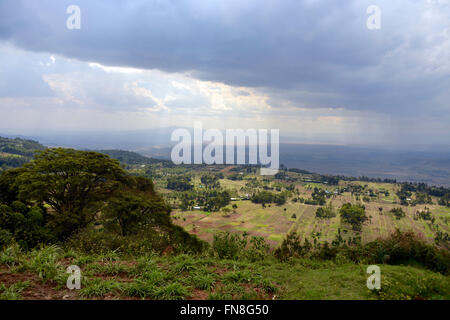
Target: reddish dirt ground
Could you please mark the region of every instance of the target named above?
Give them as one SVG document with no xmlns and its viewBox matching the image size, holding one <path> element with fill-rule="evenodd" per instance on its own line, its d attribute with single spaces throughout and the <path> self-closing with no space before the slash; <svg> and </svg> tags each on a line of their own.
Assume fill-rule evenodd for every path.
<svg viewBox="0 0 450 320">
<path fill-rule="evenodd" d="M 77 299 L 77 292 L 66 289 L 60 289 L 56 283 L 52 282 L 43 282 L 37 275 L 29 273 L 10 273 L 9 270 L 2 269 L 0 272 L 0 283 L 4 284 L 7 288 L 15 283 L 20 282 L 29 281 L 29 286 L 22 291 L 21 294 L 22 299 L 27 300 L 56 300 Z"/>
</svg>

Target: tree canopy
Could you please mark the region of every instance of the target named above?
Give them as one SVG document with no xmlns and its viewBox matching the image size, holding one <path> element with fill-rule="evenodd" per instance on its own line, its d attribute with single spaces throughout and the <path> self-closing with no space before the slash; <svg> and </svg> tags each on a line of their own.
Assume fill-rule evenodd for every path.
<svg viewBox="0 0 450 320">
<path fill-rule="evenodd" d="M 53 223 L 58 234 L 63 237 L 70 235 L 72 231 L 85 226 L 92 221 L 96 212 L 104 205 L 104 201 L 110 197 L 127 178 L 126 172 L 121 167 L 118 161 L 110 158 L 106 155 L 94 152 L 73 150 L 75 149 L 52 148 L 42 151 L 36 155 L 34 160 L 24 166 L 15 183 L 18 189 L 19 198 L 47 204 L 55 211 Z"/>
<path fill-rule="evenodd" d="M 341 207 L 340 212 L 341 217 L 343 221 L 348 223 L 351 224 L 353 229 L 357 231 L 361 231 L 362 225 L 368 219 L 365 213 L 365 206 L 363 205 L 356 204 L 354 205 L 350 203 L 346 203 Z"/>
</svg>

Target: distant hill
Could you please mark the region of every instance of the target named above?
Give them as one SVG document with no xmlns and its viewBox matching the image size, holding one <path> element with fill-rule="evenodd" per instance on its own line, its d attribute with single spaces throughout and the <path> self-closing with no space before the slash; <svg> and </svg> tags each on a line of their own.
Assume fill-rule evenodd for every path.
<svg viewBox="0 0 450 320">
<path fill-rule="evenodd" d="M 7 170 L 7 169 L 19 167 L 32 159 L 36 151 L 43 150 L 47 147 L 33 140 L 18 138 L 10 138 L 0 137 L 0 171 Z M 135 152 L 122 150 L 116 150 L 113 149 L 109 150 L 95 150 L 96 152 L 100 152 L 120 161 L 121 163 L 129 165 L 156 164 L 154 163 L 169 162 L 166 160 L 158 160 L 147 157 Z"/>
<path fill-rule="evenodd" d="M 35 152 L 39 150 L 44 150 L 46 147 L 36 141 L 18 138 L 11 139 L 9 138 L 0 137 L 0 171 L 6 170 L 12 168 L 19 167 L 33 158 Z"/>
<path fill-rule="evenodd" d="M 167 162 L 167 160 L 159 160 L 147 157 L 135 152 L 128 151 L 122 150 L 117 150 L 113 149 L 111 150 L 94 150 L 97 152 L 105 154 L 111 157 L 112 158 L 116 159 L 125 164 L 132 165 L 152 164 L 164 162 Z"/>
</svg>

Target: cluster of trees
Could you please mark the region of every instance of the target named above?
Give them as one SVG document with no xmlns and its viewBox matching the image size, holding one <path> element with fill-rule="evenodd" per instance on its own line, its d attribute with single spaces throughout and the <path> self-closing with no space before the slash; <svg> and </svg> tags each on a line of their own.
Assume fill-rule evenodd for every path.
<svg viewBox="0 0 450 320">
<path fill-rule="evenodd" d="M 401 204 L 405 205 L 409 204 L 404 199 L 411 196 L 412 192 L 417 192 L 416 198 L 413 204 L 419 204 L 423 203 L 427 204 L 431 204 L 432 202 L 431 196 L 439 197 L 438 204 L 444 206 L 450 206 L 450 189 L 440 186 L 429 186 L 425 183 L 409 183 L 405 182 L 401 184 L 401 189 L 397 194 L 401 200 Z"/>
<path fill-rule="evenodd" d="M 204 192 L 201 197 L 198 198 L 198 204 L 204 207 L 202 208 L 206 211 L 218 211 L 222 208 L 226 206 L 230 203 L 231 199 L 229 192 L 225 190 L 226 191 L 213 190 L 209 190 L 205 192 Z"/>
<path fill-rule="evenodd" d="M 304 202 L 305 204 L 314 205 L 324 205 L 326 202 L 326 192 L 323 190 L 316 187 L 315 187 L 312 194 L 312 199 L 305 199 Z"/>
<path fill-rule="evenodd" d="M 414 200 L 412 204 L 414 205 L 419 204 L 433 204 L 433 202 L 431 196 L 425 193 L 417 192 Z"/>
<path fill-rule="evenodd" d="M 201 182 L 206 188 L 211 189 L 220 188 L 220 184 L 219 181 L 220 177 L 217 175 L 202 175 L 201 178 Z"/>
<path fill-rule="evenodd" d="M 317 218 L 323 218 L 328 219 L 332 218 L 336 216 L 336 212 L 334 210 L 331 202 L 326 206 L 317 208 L 316 212 L 315 214 Z"/>
<path fill-rule="evenodd" d="M 450 189 L 440 186 L 429 186 L 425 183 L 413 183 L 403 182 L 401 185 L 401 189 L 412 192 L 418 192 L 425 193 L 431 196 L 442 197 L 446 195 L 444 194 L 450 193 Z"/>
<path fill-rule="evenodd" d="M 262 204 L 263 205 L 271 203 L 275 203 L 278 205 L 283 205 L 287 200 L 287 194 L 284 192 L 278 193 L 274 193 L 267 191 L 264 190 L 255 194 L 251 197 L 251 201 L 254 203 Z"/>
<path fill-rule="evenodd" d="M 365 205 L 346 203 L 341 208 L 339 212 L 341 217 L 342 221 L 351 225 L 353 230 L 357 231 L 361 231 L 363 225 L 368 219 L 365 212 Z"/>
<path fill-rule="evenodd" d="M 405 213 L 402 208 L 394 208 L 389 211 L 398 219 L 398 220 L 406 216 Z"/>
<path fill-rule="evenodd" d="M 172 176 L 167 179 L 167 188 L 172 190 L 181 191 L 185 191 L 192 190 L 194 186 L 193 187 L 193 183 L 191 183 L 191 178 L 188 176 Z"/>
<path fill-rule="evenodd" d="M 400 190 L 399 189 L 396 193 L 397 195 L 400 200 L 400 204 L 406 206 L 410 205 L 409 204 L 409 203 L 407 200 L 407 199 L 412 197 L 412 192 L 410 188 L 408 188 L 408 184 L 402 184 Z"/>
<path fill-rule="evenodd" d="M 449 274 L 450 257 L 447 249 L 439 248 L 425 242 L 419 238 L 412 232 L 402 232 L 398 229 L 387 238 L 380 238 L 362 245 L 360 237 L 349 238 L 346 242 L 338 229 L 338 235 L 331 245 L 327 242 L 321 243 L 316 242 L 312 243 L 306 237 L 303 242 L 302 239 L 296 232 L 289 233 L 278 248 L 274 252 L 275 257 L 283 261 L 287 260 L 292 257 L 313 257 L 325 260 L 330 260 L 340 256 L 357 263 L 372 264 L 385 263 L 394 265 L 415 263 L 423 266 L 428 269 L 447 275 Z M 448 239 L 448 234 L 441 237 Z"/>
<path fill-rule="evenodd" d="M 434 220 L 434 217 L 433 217 L 431 212 L 429 208 L 425 207 L 424 210 L 420 210 L 415 213 L 414 218 L 415 219 L 421 219 L 430 221 Z"/>
<path fill-rule="evenodd" d="M 170 208 L 155 191 L 152 180 L 142 177 L 131 176 L 123 169 L 118 161 L 100 153 L 70 149 L 55 148 L 45 150 L 37 154 L 33 160 L 21 168 L 7 171 L 0 175 L 0 238 L 6 239 L 8 235 L 25 247 L 32 247 L 40 243 L 65 241 L 77 233 L 89 228 L 97 230 L 99 226 L 105 233 L 116 234 L 124 237 L 149 230 L 170 235 L 176 234 L 178 238 L 190 239 L 190 235 L 172 224 L 170 216 Z"/>
<path fill-rule="evenodd" d="M 195 190 L 187 191 L 183 192 L 178 196 L 181 202 L 179 207 L 183 210 L 187 210 L 196 205 L 202 207 L 204 211 L 218 211 L 229 204 L 231 200 L 231 196 L 229 192 L 225 190 L 223 191 L 215 189 L 214 190 L 206 189 L 204 190 Z"/>
<path fill-rule="evenodd" d="M 440 204 L 438 205 L 450 207 L 450 193 L 446 193 L 445 195 L 440 198 L 438 203 Z"/>
</svg>

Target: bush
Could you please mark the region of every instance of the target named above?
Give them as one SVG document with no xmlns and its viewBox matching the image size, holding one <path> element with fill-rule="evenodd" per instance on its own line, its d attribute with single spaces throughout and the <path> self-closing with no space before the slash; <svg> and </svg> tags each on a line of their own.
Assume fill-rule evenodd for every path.
<svg viewBox="0 0 450 320">
<path fill-rule="evenodd" d="M 241 236 L 237 234 L 231 234 L 228 232 L 223 232 L 221 233 L 214 234 L 213 244 L 212 247 L 214 251 L 220 259 L 237 259 L 239 254 L 245 247 L 247 243 L 246 235 Z"/>
<path fill-rule="evenodd" d="M 0 229 L 0 249 L 2 249 L 12 244 L 13 240 L 13 235 L 8 230 Z"/>
<path fill-rule="evenodd" d="M 439 272 L 445 275 L 449 274 L 450 268 L 450 255 L 447 250 L 438 248 L 425 242 L 417 237 L 413 232 L 402 232 L 398 229 L 389 238 L 381 239 L 365 244 L 363 248 L 363 255 L 367 257 L 375 263 L 404 264 L 420 264 L 431 270 Z"/>
<path fill-rule="evenodd" d="M 175 252 L 192 253 L 200 253 L 207 249 L 209 245 L 206 241 L 200 240 L 196 235 L 192 235 L 187 232 L 180 226 L 172 225 L 170 229 L 169 237 L 170 243 L 174 249 Z"/>
<path fill-rule="evenodd" d="M 306 239 L 303 246 L 300 238 L 295 231 L 288 234 L 279 247 L 275 249 L 274 254 L 275 257 L 282 261 L 284 261 L 291 257 L 301 257 L 305 255 L 311 251 L 312 247 L 311 243 Z"/>
<path fill-rule="evenodd" d="M 270 247 L 268 243 L 265 241 L 264 237 L 252 237 L 250 240 L 249 246 L 247 247 L 245 251 L 245 255 L 250 261 L 254 262 L 259 260 L 263 260 L 267 256 L 270 251 Z"/>
<path fill-rule="evenodd" d="M 359 263 L 366 263 L 373 264 L 377 263 L 394 264 L 392 265 L 404 264 L 421 265 L 433 271 L 439 272 L 447 276 L 450 272 L 450 255 L 448 251 L 429 244 L 420 239 L 412 232 L 403 232 L 397 230 L 387 238 L 381 238 L 363 245 L 359 241 L 355 241 L 351 246 L 346 245 L 343 241 L 335 240 L 331 246 L 326 242 L 313 247 L 306 239 L 303 245 L 299 236 L 294 231 L 288 235 L 274 252 L 275 257 L 284 262 L 291 257 L 302 257 L 308 254 L 312 257 L 322 260 L 329 260 L 338 257 Z"/>
</svg>

